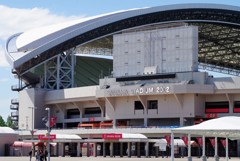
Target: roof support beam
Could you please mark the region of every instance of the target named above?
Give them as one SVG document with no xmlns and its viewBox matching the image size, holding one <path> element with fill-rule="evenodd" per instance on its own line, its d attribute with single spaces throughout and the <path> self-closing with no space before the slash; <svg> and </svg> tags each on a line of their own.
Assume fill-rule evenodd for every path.
<svg viewBox="0 0 240 161">
<path fill-rule="evenodd" d="M 229 112 L 232 113 L 233 111 L 233 96 L 231 94 L 227 93 L 225 94 L 227 99 L 229 103 Z"/>
<path fill-rule="evenodd" d="M 115 110 L 115 98 L 105 97 L 106 101 L 109 103 L 113 110 Z"/>
<path fill-rule="evenodd" d="M 101 111 L 102 117 L 104 117 L 105 109 L 105 102 L 101 100 L 95 100 L 96 104 L 100 107 Z"/>
<path fill-rule="evenodd" d="M 183 95 L 181 94 L 175 94 L 174 92 L 174 96 L 178 103 L 181 108 L 183 108 Z"/>
<path fill-rule="evenodd" d="M 144 110 L 147 111 L 147 103 L 146 96 L 143 96 L 137 95 L 138 98 L 142 104 L 144 108 Z M 145 112 L 144 111 L 144 113 L 145 113 Z M 148 112 L 146 112 L 146 113 L 147 113 Z"/>
</svg>

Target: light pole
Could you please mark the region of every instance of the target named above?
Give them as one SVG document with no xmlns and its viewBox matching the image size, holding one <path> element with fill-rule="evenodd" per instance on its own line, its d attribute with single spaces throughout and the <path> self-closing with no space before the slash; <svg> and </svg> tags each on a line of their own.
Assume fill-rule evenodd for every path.
<svg viewBox="0 0 240 161">
<path fill-rule="evenodd" d="M 32 146 L 33 152 L 33 156 L 35 156 L 35 148 L 33 140 L 34 130 L 34 109 L 37 109 L 37 107 L 27 107 L 32 110 L 32 121 L 31 126 L 32 124 L 30 132 L 31 134 Z"/>
<path fill-rule="evenodd" d="M 48 157 L 48 161 L 50 161 L 50 108 L 48 108 L 44 109 L 48 111 L 48 141 L 47 145 Z"/>
</svg>

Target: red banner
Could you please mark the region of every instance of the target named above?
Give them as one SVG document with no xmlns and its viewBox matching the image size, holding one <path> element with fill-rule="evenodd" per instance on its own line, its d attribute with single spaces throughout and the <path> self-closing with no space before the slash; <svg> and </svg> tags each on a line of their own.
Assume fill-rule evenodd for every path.
<svg viewBox="0 0 240 161">
<path fill-rule="evenodd" d="M 102 139 L 113 140 L 117 140 L 122 139 L 122 134 L 108 133 L 110 134 L 102 134 Z"/>
<path fill-rule="evenodd" d="M 224 148 L 226 148 L 226 140 L 224 139 L 222 139 L 220 140 Z"/>
<path fill-rule="evenodd" d="M 48 140 L 48 136 L 44 135 L 38 135 L 38 140 Z M 56 134 L 50 134 L 50 140 L 55 140 L 56 138 Z"/>
<path fill-rule="evenodd" d="M 53 127 L 56 123 L 57 117 L 50 117 L 50 127 Z"/>
<path fill-rule="evenodd" d="M 212 146 L 215 147 L 215 139 L 213 138 L 211 139 L 209 139 L 211 143 Z"/>
<path fill-rule="evenodd" d="M 184 141 L 185 145 L 188 145 L 188 137 L 186 136 L 182 136 L 182 140 Z"/>
<path fill-rule="evenodd" d="M 169 135 L 165 135 L 165 139 L 166 139 L 168 145 L 172 144 L 171 143 L 171 136 Z"/>
<path fill-rule="evenodd" d="M 202 138 L 200 137 L 195 138 L 197 139 L 199 145 L 202 146 L 203 144 Z"/>
</svg>

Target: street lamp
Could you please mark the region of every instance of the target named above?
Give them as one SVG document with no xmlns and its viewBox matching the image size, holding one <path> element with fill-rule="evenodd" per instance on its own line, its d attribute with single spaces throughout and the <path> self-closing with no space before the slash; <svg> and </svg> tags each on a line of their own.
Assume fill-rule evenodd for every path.
<svg viewBox="0 0 240 161">
<path fill-rule="evenodd" d="M 48 128 L 48 141 L 47 145 L 48 157 L 48 161 L 50 161 L 50 108 L 46 108 L 44 109 L 48 111 L 48 126 L 47 124 Z"/>
<path fill-rule="evenodd" d="M 34 130 L 34 109 L 37 109 L 37 107 L 27 107 L 32 110 L 32 124 L 31 122 L 32 127 L 30 131 L 31 135 L 32 142 L 33 156 L 35 156 L 35 148 L 33 140 Z"/>
</svg>

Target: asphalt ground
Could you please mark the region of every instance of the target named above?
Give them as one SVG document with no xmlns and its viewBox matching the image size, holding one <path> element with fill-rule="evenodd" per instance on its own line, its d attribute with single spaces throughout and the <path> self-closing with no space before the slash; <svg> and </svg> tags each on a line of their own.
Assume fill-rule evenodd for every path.
<svg viewBox="0 0 240 161">
<path fill-rule="evenodd" d="M 116 157 L 113 158 L 109 157 L 52 157 L 51 156 L 50 161 L 171 161 L 171 158 L 160 158 L 162 157 L 156 158 L 155 157 L 149 158 L 142 157 L 140 158 L 134 158 L 122 157 L 124 158 Z M 30 158 L 25 156 L 23 157 L 19 156 L 21 157 L 0 157 L 0 161 L 30 161 Z M 175 161 L 188 161 L 188 158 L 186 157 L 184 158 L 174 158 Z M 193 156 L 192 161 L 203 161 L 201 160 L 203 159 L 194 157 Z M 228 160 L 231 161 L 240 161 L 240 158 L 232 158 Z M 209 161 L 214 161 L 216 160 L 212 157 L 210 157 L 206 160 Z M 219 161 L 224 161 L 227 159 L 222 157 L 222 158 L 219 159 Z M 34 157 L 33 157 L 31 161 L 36 161 Z"/>
</svg>

